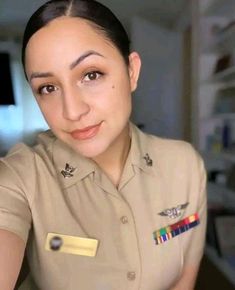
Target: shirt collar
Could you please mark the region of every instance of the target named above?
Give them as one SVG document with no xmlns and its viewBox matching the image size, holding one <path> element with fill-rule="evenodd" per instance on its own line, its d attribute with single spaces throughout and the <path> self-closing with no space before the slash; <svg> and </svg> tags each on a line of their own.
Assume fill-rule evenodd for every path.
<svg viewBox="0 0 235 290">
<path fill-rule="evenodd" d="M 131 139 L 132 139 L 131 150 L 130 152 L 131 156 L 131 161 L 133 165 L 133 166 L 137 167 L 146 173 L 151 175 L 155 175 L 156 164 L 155 155 L 153 151 L 154 150 L 153 146 L 151 146 L 150 142 L 152 137 L 145 133 L 144 133 L 140 130 L 132 123 L 130 123 Z"/>
<path fill-rule="evenodd" d="M 83 179 L 87 176 L 95 172 L 97 165 L 91 159 L 84 157 L 75 151 L 66 144 L 58 139 L 55 139 L 53 146 L 53 161 L 56 166 L 58 176 L 64 187 L 68 187 L 74 184 Z"/>
<path fill-rule="evenodd" d="M 89 175 L 99 171 L 100 170 L 94 161 L 88 158 L 84 157 L 75 151 L 66 144 L 58 139 L 57 139 L 50 131 L 46 134 L 53 138 L 52 153 L 53 162 L 55 165 L 57 173 L 62 184 L 64 188 L 71 186 Z M 130 167 L 136 167 L 146 173 L 151 175 L 155 175 L 155 170 L 156 160 L 154 160 L 153 148 L 149 143 L 151 137 L 139 130 L 134 124 L 130 122 L 129 127 L 130 128 L 131 144 L 130 152 L 126 162 L 126 168 L 128 168 L 130 177 L 131 173 Z M 147 155 L 149 159 L 149 162 L 147 162 Z"/>
</svg>

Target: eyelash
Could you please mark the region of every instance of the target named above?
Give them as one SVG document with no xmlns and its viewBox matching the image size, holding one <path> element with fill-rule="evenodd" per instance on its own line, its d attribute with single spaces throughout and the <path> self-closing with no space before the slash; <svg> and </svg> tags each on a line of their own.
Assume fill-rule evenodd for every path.
<svg viewBox="0 0 235 290">
<path fill-rule="evenodd" d="M 99 71 L 91 71 L 89 72 L 84 74 L 84 77 L 82 79 L 82 83 L 86 83 L 93 82 L 99 80 L 103 75 L 104 77 L 104 73 L 103 73 Z M 37 94 L 40 95 L 53 93 L 55 91 L 59 89 L 55 86 L 51 84 L 47 84 L 49 85 L 44 85 L 39 87 L 37 91 Z M 96 74 L 96 78 L 95 79 L 85 80 L 86 77 L 90 75 L 91 76 L 92 74 Z M 47 88 L 48 89 L 49 87 L 53 88 L 53 91 L 51 92 L 43 93 L 43 90 Z"/>
<path fill-rule="evenodd" d="M 87 73 L 86 72 L 82 80 L 82 82 L 91 82 L 96 81 L 105 74 L 99 71 L 91 71 Z M 85 80 L 86 77 L 90 75 L 93 75 L 91 74 L 96 74 L 96 76 L 97 78 L 92 80 L 92 79 L 89 80 Z M 98 74 L 98 78 L 97 76 Z"/>
<path fill-rule="evenodd" d="M 49 85 L 51 84 L 47 85 L 44 85 L 39 87 L 37 91 L 38 96 L 39 95 L 48 94 L 52 93 L 52 92 L 44 93 L 43 92 L 43 91 L 46 87 L 48 90 L 49 87 L 53 88 L 53 92 L 55 91 L 58 89 L 53 85 Z"/>
</svg>

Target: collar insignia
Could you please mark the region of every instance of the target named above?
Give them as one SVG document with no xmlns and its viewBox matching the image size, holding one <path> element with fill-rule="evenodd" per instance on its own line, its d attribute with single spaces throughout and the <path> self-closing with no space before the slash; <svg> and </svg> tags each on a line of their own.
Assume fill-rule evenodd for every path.
<svg viewBox="0 0 235 290">
<path fill-rule="evenodd" d="M 181 211 L 186 208 L 189 204 L 190 203 L 186 203 L 184 204 L 176 206 L 178 207 L 169 208 L 171 209 L 166 209 L 163 211 L 159 213 L 158 214 L 158 215 L 163 216 L 167 216 L 172 219 L 174 219 L 180 217 L 182 213 Z"/>
<path fill-rule="evenodd" d="M 67 163 L 66 162 L 65 169 L 62 170 L 61 173 L 64 178 L 70 178 L 74 176 L 73 173 L 74 171 L 75 173 L 76 168 L 75 168 L 71 166 Z"/>
<path fill-rule="evenodd" d="M 152 160 L 149 156 L 149 154 L 146 154 L 143 158 L 145 159 L 147 166 L 151 167 L 153 165 L 153 161 Z"/>
</svg>

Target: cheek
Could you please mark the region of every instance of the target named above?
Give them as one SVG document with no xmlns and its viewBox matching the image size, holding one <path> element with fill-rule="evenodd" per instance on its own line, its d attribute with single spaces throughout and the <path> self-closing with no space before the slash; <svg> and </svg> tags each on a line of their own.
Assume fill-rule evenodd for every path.
<svg viewBox="0 0 235 290">
<path fill-rule="evenodd" d="M 43 115 L 47 122 L 52 128 L 54 122 L 55 124 L 58 120 L 61 113 L 62 108 L 61 107 L 57 102 L 44 101 L 38 100 L 36 98 L 36 100 L 41 111 Z"/>
<path fill-rule="evenodd" d="M 115 97 L 114 96 L 113 103 L 113 109 L 115 112 L 120 114 L 121 113 L 129 110 L 131 106 L 131 94 L 130 87 L 128 82 L 123 82 L 119 87 L 115 85 L 112 86 L 112 90 Z"/>
<path fill-rule="evenodd" d="M 97 108 L 106 115 L 113 115 L 113 116 L 117 115 L 126 114 L 126 111 L 129 111 L 131 106 L 131 96 L 129 92 L 129 90 L 125 89 L 126 90 L 117 87 L 119 86 L 113 85 L 112 85 L 107 88 L 106 93 L 101 96 L 98 100 L 97 104 Z"/>
<path fill-rule="evenodd" d="M 118 109 L 125 108 L 131 104 L 131 90 L 130 85 L 129 78 L 125 76 L 124 76 L 115 81 L 114 79 L 108 86 L 107 85 L 104 91 L 105 91 L 107 106 L 109 106 L 111 110 L 117 113 Z"/>
</svg>

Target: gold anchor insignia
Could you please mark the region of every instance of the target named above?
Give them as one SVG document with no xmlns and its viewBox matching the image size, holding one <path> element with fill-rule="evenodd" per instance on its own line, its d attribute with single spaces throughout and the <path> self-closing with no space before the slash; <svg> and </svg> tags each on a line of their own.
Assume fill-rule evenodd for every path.
<svg viewBox="0 0 235 290">
<path fill-rule="evenodd" d="M 145 159 L 147 166 L 151 166 L 150 167 L 153 165 L 153 161 L 152 160 L 149 156 L 149 154 L 146 154 L 143 158 Z"/>
<path fill-rule="evenodd" d="M 174 208 L 167 209 L 159 213 L 158 214 L 158 215 L 163 216 L 167 216 L 172 219 L 174 219 L 181 216 L 182 212 L 180 211 L 184 209 L 189 205 L 188 201 L 187 203 L 180 205 L 176 206 L 178 207 L 172 207 Z"/>
<path fill-rule="evenodd" d="M 73 172 L 77 169 L 71 166 L 67 163 L 66 162 L 65 169 L 61 171 L 61 175 L 62 174 L 64 178 L 70 178 L 74 176 L 73 173 Z"/>
</svg>

